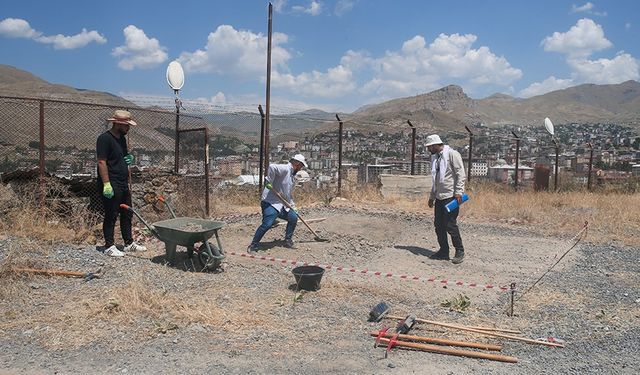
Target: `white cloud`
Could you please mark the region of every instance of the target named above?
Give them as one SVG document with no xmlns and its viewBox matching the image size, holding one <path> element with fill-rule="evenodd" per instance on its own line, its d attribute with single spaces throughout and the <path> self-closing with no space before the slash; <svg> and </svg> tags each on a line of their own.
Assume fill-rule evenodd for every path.
<svg viewBox="0 0 640 375">
<path fill-rule="evenodd" d="M 313 70 L 311 73 L 303 73 L 299 75 L 285 74 L 274 71 L 272 75 L 272 85 L 276 87 L 288 89 L 295 93 L 306 96 L 315 97 L 333 98 L 342 96 L 352 91 L 357 87 L 353 79 L 353 74 L 350 69 L 341 65 L 329 69 L 324 73 Z"/>
<path fill-rule="evenodd" d="M 336 4 L 334 9 L 334 13 L 338 16 L 341 16 L 351 11 L 354 7 L 357 1 L 358 0 L 338 0 Z"/>
<path fill-rule="evenodd" d="M 22 19 L 6 18 L 0 22 L 0 35 L 15 38 L 23 38 L 30 39 L 43 44 L 52 44 L 54 49 L 59 50 L 66 49 L 74 49 L 83 47 L 92 42 L 100 44 L 106 43 L 107 39 L 95 30 L 87 31 L 84 27 L 80 33 L 72 36 L 66 36 L 61 34 L 44 36 L 43 33 L 33 29 L 27 21 Z"/>
<path fill-rule="evenodd" d="M 322 3 L 318 2 L 319 1 L 312 0 L 309 6 L 310 7 L 298 6 L 293 6 L 292 9 L 295 12 L 301 12 L 309 14 L 313 16 L 315 16 L 319 15 L 322 11 L 322 7 L 323 7 Z"/>
<path fill-rule="evenodd" d="M 224 104 L 227 102 L 225 94 L 222 92 L 215 93 L 217 94 L 210 99 L 211 103 L 216 104 Z"/>
<path fill-rule="evenodd" d="M 565 33 L 554 32 L 552 36 L 546 37 L 541 43 L 546 51 L 550 51 L 564 53 L 575 58 L 588 56 L 597 51 L 611 47 L 612 43 L 604 36 L 604 32 L 601 26 L 595 23 L 593 20 L 584 18 L 580 20 Z"/>
<path fill-rule="evenodd" d="M 166 48 L 161 45 L 157 39 L 148 37 L 143 30 L 133 25 L 129 25 L 123 31 L 125 38 L 125 45 L 114 48 L 112 52 L 113 56 L 119 58 L 118 66 L 125 70 L 132 70 L 136 68 L 142 68 L 142 69 L 154 67 L 162 63 L 167 60 L 168 56 L 166 52 Z"/>
<path fill-rule="evenodd" d="M 640 76 L 640 65 L 637 59 L 621 50 L 613 59 L 603 58 L 590 61 L 589 56 L 594 52 L 612 46 L 611 42 L 606 39 L 602 27 L 587 19 L 582 19 L 566 33 L 555 32 L 552 37 L 548 37 L 542 42 L 546 50 L 561 52 L 567 55 L 566 61 L 571 70 L 571 77 L 567 79 L 558 79 L 552 76 L 539 83 L 534 83 L 519 93 L 524 97 L 543 94 L 547 92 L 583 83 L 606 84 L 615 84 L 630 80 L 638 80 Z"/>
<path fill-rule="evenodd" d="M 625 26 L 625 30 L 630 30 L 632 25 L 630 24 L 632 23 L 627 22 L 626 24 L 625 22 L 624 28 Z"/>
<path fill-rule="evenodd" d="M 592 10 L 594 6 L 591 2 L 587 2 L 587 3 L 581 6 L 577 6 L 574 4 L 572 4 L 571 14 L 572 13 L 587 12 Z"/>
<path fill-rule="evenodd" d="M 611 59 L 602 58 L 595 60 L 569 60 L 568 63 L 573 71 L 574 80 L 581 82 L 586 82 L 598 84 L 610 84 L 623 82 L 629 80 L 637 80 L 640 76 L 640 71 L 638 61 L 630 55 L 626 53 L 619 53 L 615 58 Z"/>
<path fill-rule="evenodd" d="M 553 91 L 563 89 L 570 87 L 574 85 L 574 81 L 571 79 L 559 79 L 553 76 L 551 76 L 541 82 L 537 82 L 532 84 L 528 87 L 519 92 L 519 96 L 526 98 L 530 97 L 544 94 Z"/>
<path fill-rule="evenodd" d="M 488 47 L 484 46 L 477 49 L 471 47 L 478 38 L 472 34 L 461 35 L 457 34 L 447 35 L 442 33 L 428 46 L 422 36 L 417 36 L 404 42 L 401 49 L 397 51 L 386 52 L 383 57 L 372 59 L 371 66 L 374 72 L 374 78 L 363 86 L 363 92 L 371 94 L 375 93 L 393 97 L 400 95 L 408 95 L 433 89 L 448 83 L 453 79 L 464 82 L 465 89 L 472 89 L 481 85 L 489 85 L 508 86 L 522 77 L 522 71 L 511 66 L 507 60 L 492 53 Z"/>
<path fill-rule="evenodd" d="M 605 12 L 597 12 L 593 10 L 595 6 L 592 2 L 588 2 L 582 6 L 578 6 L 574 4 L 572 4 L 572 8 L 569 13 L 571 14 L 574 13 L 586 13 L 595 15 L 600 16 L 605 16 L 608 14 Z"/>
<path fill-rule="evenodd" d="M 58 50 L 62 49 L 66 50 L 80 48 L 85 46 L 92 42 L 102 44 L 106 43 L 106 39 L 96 31 L 88 31 L 83 28 L 81 33 L 71 36 L 65 36 L 60 34 L 49 36 L 42 36 L 35 38 L 36 41 L 47 44 L 53 44 L 54 49 Z"/>
<path fill-rule="evenodd" d="M 344 97 L 350 94 L 362 95 L 364 100 L 374 95 L 378 100 L 427 92 L 451 83 L 451 80 L 461 81 L 467 90 L 491 85 L 507 87 L 522 77 L 522 71 L 512 67 L 506 59 L 495 55 L 485 45 L 473 50 L 472 45 L 477 39 L 476 35 L 441 34 L 428 46 L 423 36 L 417 36 L 404 42 L 399 51 L 387 51 L 382 57 L 374 57 L 365 51 L 348 51 L 342 56 L 338 65 L 322 72 L 316 70 L 299 74 L 293 74 L 277 69 L 272 75 L 272 85 L 292 92 L 305 97 L 332 98 Z"/>
<path fill-rule="evenodd" d="M 278 13 L 283 13 L 285 5 L 287 0 L 276 0 L 271 2 L 273 5 L 274 10 Z"/>
<path fill-rule="evenodd" d="M 33 39 L 43 34 L 35 30 L 30 26 L 28 22 L 22 19 L 6 18 L 0 22 L 0 35 L 13 38 L 24 38 Z"/>
<path fill-rule="evenodd" d="M 233 74 L 239 77 L 263 77 L 266 73 L 267 38 L 260 33 L 256 34 L 250 31 L 236 30 L 231 25 L 221 25 L 213 32 L 209 34 L 206 46 L 193 52 L 183 52 L 178 60 L 184 65 L 186 70 L 194 72 L 225 74 Z M 286 69 L 286 63 L 291 57 L 290 53 L 280 45 L 288 43 L 288 35 L 281 33 L 274 33 L 272 41 L 272 66 L 274 70 L 279 67 Z"/>
</svg>

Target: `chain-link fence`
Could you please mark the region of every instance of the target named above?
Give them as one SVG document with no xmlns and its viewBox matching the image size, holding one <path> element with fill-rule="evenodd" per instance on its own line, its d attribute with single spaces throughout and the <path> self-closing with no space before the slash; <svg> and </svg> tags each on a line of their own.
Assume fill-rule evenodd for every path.
<svg viewBox="0 0 640 375">
<path fill-rule="evenodd" d="M 210 214 L 210 196 L 229 186 L 259 185 L 261 116 L 258 112 L 206 110 L 199 115 L 160 109 L 144 109 L 131 105 L 117 106 L 39 99 L 0 97 L 0 172 L 2 180 L 24 195 L 31 194 L 42 204 L 82 199 L 89 210 L 100 213 L 102 201 L 96 187 L 97 172 L 95 146 L 97 137 L 112 126 L 107 120 L 115 109 L 128 109 L 139 125 L 131 127 L 128 137 L 129 150 L 136 158 L 131 170 L 135 206 L 160 209 L 157 196 L 167 196 L 179 214 L 189 216 L 206 216 Z M 496 129 L 477 124 L 465 130 L 439 132 L 443 140 L 462 153 L 470 182 L 489 181 L 518 189 L 555 190 L 594 187 L 605 184 L 637 185 L 637 171 L 639 140 L 632 130 L 603 125 L 557 127 L 555 140 L 539 128 L 503 127 Z M 286 161 L 293 154 L 301 152 L 307 157 L 312 188 L 337 191 L 339 177 L 345 190 L 356 189 L 364 184 L 379 183 L 379 174 L 430 175 L 429 151 L 424 146 L 426 136 L 437 131 L 417 124 L 417 132 L 398 119 L 399 128 L 380 123 L 361 123 L 345 118 L 342 137 L 338 133 L 339 122 L 329 116 L 315 118 L 273 115 L 270 121 L 270 162 Z M 390 134 L 389 129 L 403 129 Z"/>
<path fill-rule="evenodd" d="M 11 183 L 14 189 L 21 192 L 38 191 L 36 195 L 44 204 L 67 199 L 84 200 L 89 211 L 102 213 L 102 201 L 96 185 L 97 177 L 96 144 L 97 137 L 112 126 L 107 120 L 113 115 L 115 109 L 128 109 L 138 125 L 132 126 L 127 136 L 129 151 L 136 159 L 130 168 L 134 195 L 134 203 L 139 205 L 156 204 L 157 195 L 168 194 L 178 198 L 182 191 L 203 202 L 208 198 L 205 180 L 206 140 L 204 132 L 184 133 L 176 148 L 176 125 L 182 130 L 207 129 L 207 123 L 203 118 L 181 113 L 178 120 L 176 113 L 168 111 L 50 100 L 0 97 L 0 172 L 3 183 Z M 53 183 L 65 185 L 66 189 L 52 189 Z M 186 206 L 178 211 L 191 211 L 191 207 Z M 193 202 L 193 199 L 183 199 L 182 202 Z M 176 170 L 176 160 L 179 174 L 171 173 Z"/>
</svg>

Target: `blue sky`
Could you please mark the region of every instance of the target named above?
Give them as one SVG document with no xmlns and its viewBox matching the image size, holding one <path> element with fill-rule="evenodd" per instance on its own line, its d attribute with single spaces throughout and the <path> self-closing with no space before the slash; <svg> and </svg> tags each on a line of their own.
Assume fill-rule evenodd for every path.
<svg viewBox="0 0 640 375">
<path fill-rule="evenodd" d="M 632 0 L 593 1 L 533 0 L 526 1 L 486 0 L 414 1 L 410 0 L 274 0 L 271 99 L 272 112 L 312 108 L 350 112 L 364 105 L 428 92 L 450 84 L 460 85 L 471 98 L 482 98 L 495 93 L 503 93 L 518 97 L 529 97 L 584 83 L 608 84 L 640 79 L 640 2 Z M 265 104 L 265 89 L 268 1 L 247 0 L 119 1 L 44 1 L 4 1 L 0 13 L 0 63 L 26 70 L 48 81 L 75 87 L 109 92 L 129 98 L 174 98 L 165 78 L 167 64 L 176 59 L 185 70 L 185 83 L 180 95 L 185 100 L 229 108 Z"/>
</svg>

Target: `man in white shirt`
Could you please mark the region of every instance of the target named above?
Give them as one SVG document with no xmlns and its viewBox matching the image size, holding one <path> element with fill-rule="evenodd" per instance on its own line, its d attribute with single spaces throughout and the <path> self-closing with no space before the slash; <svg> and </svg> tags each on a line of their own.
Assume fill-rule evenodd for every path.
<svg viewBox="0 0 640 375">
<path fill-rule="evenodd" d="M 294 248 L 294 243 L 292 237 L 297 224 L 298 216 L 292 196 L 292 191 L 295 184 L 294 177 L 299 170 L 308 167 L 303 154 L 295 154 L 287 164 L 270 164 L 265 179 L 265 187 L 262 193 L 261 199 L 262 217 L 262 223 L 257 229 L 251 243 L 247 248 L 247 252 L 251 253 L 258 250 L 260 240 L 273 225 L 276 218 L 287 219 L 287 224 L 285 231 L 285 241 L 284 246 L 288 248 Z M 292 208 L 287 207 L 274 192 L 275 190 L 286 200 Z"/>
<path fill-rule="evenodd" d="M 455 198 L 461 205 L 465 187 L 466 176 L 462 159 L 460 153 L 446 145 L 445 146 L 437 134 L 428 135 L 426 145 L 431 154 L 432 180 L 432 187 L 428 203 L 430 208 L 434 207 L 434 224 L 440 249 L 430 259 L 449 260 L 449 247 L 447 233 L 451 236 L 452 243 L 455 249 L 455 255 L 451 263 L 458 264 L 463 262 L 464 254 L 464 249 L 457 222 L 459 207 L 449 213 L 444 207 Z"/>
</svg>

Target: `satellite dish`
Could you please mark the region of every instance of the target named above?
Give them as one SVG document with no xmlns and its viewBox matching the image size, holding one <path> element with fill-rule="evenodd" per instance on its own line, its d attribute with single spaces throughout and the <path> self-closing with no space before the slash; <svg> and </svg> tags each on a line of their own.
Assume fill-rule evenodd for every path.
<svg viewBox="0 0 640 375">
<path fill-rule="evenodd" d="M 544 125 L 547 132 L 552 136 L 554 135 L 554 127 L 552 122 L 547 116 L 544 120 Z"/>
<path fill-rule="evenodd" d="M 167 81 L 169 85 L 174 91 L 178 91 L 183 87 L 184 83 L 184 73 L 181 64 L 177 61 L 173 61 L 168 65 L 166 75 Z"/>
</svg>

